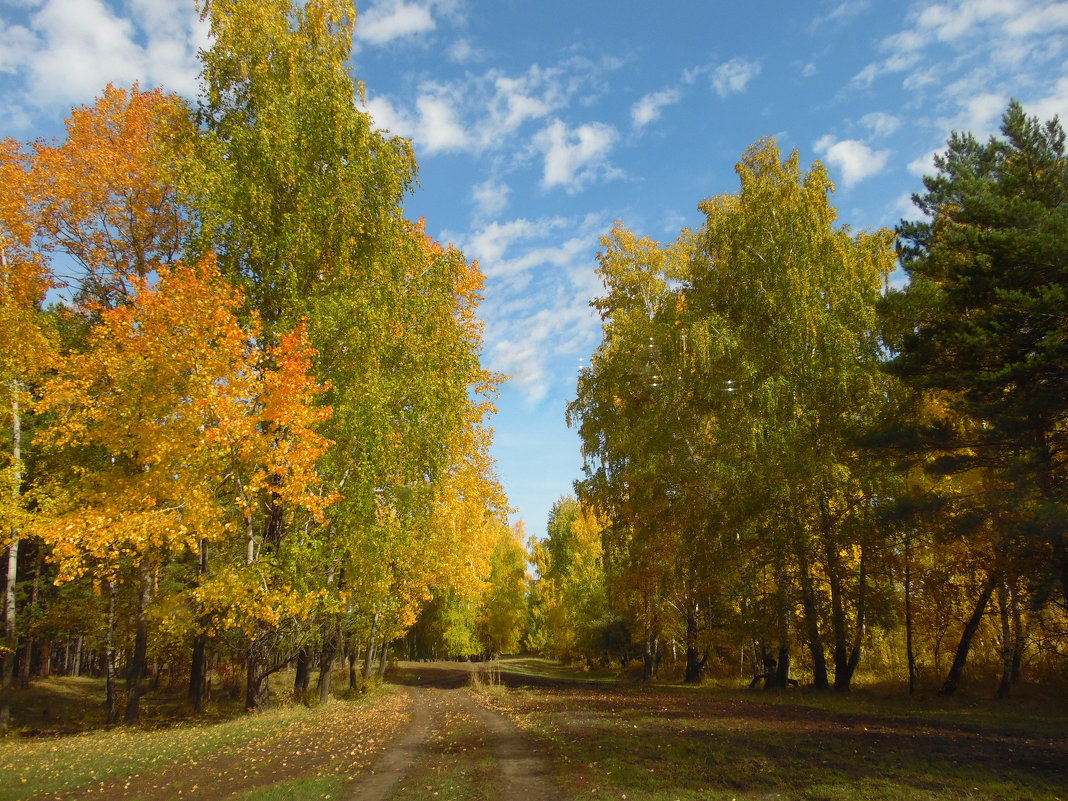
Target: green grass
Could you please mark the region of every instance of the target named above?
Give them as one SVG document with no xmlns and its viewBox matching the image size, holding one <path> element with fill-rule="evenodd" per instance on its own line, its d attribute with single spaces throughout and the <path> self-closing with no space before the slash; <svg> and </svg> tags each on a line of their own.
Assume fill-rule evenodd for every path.
<svg viewBox="0 0 1068 801">
<path fill-rule="evenodd" d="M 322 801 L 326 799 L 339 799 L 344 797 L 345 782 L 341 776 L 327 775 L 316 777 L 293 779 L 255 790 L 236 796 L 237 801 Z"/>
<path fill-rule="evenodd" d="M 265 736 L 315 712 L 302 707 L 280 709 L 210 725 L 180 725 L 163 730 L 151 731 L 124 727 L 57 738 L 7 739 L 0 741 L 0 775 L 11 777 L 10 781 L 0 782 L 0 801 L 11 801 L 42 793 L 60 792 L 91 782 L 119 778 L 216 751 L 228 745 Z"/>
<path fill-rule="evenodd" d="M 536 657 L 514 657 L 497 660 L 502 672 L 523 676 L 556 680 L 602 683 L 615 683 L 621 680 L 619 672 L 608 670 L 587 671 L 584 667 L 575 665 L 564 665 L 553 660 Z"/>
<path fill-rule="evenodd" d="M 380 695 L 371 694 L 357 701 L 341 702 L 325 707 L 283 706 L 252 715 L 244 715 L 219 723 L 189 722 L 152 730 L 130 727 L 121 727 L 60 737 L 0 738 L 0 801 L 15 801 L 46 793 L 58 793 L 85 786 L 122 779 L 142 772 L 165 769 L 176 764 L 188 764 L 195 771 L 197 762 L 217 752 L 285 732 L 313 730 L 338 709 L 337 704 L 372 705 Z M 310 798 L 320 798 L 318 787 L 312 787 Z"/>
<path fill-rule="evenodd" d="M 1068 726 L 1064 711 L 1035 715 L 1024 707 L 1002 718 L 985 708 L 930 708 L 922 718 L 910 704 L 896 710 L 890 698 L 853 699 L 798 693 L 744 695 L 739 693 L 675 688 L 614 689 L 590 687 L 570 691 L 512 691 L 502 701 L 522 711 L 525 724 L 553 749 L 561 783 L 570 796 L 600 800 L 626 798 L 650 801 L 775 798 L 820 801 L 974 801 L 1051 801 L 1068 798 L 1068 752 L 1063 735 Z"/>
</svg>

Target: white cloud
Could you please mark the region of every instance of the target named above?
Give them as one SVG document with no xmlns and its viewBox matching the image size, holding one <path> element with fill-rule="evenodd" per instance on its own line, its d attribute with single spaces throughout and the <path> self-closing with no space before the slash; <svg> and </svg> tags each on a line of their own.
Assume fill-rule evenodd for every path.
<svg viewBox="0 0 1068 801">
<path fill-rule="evenodd" d="M 549 391 L 550 383 L 549 369 L 543 350 L 542 343 L 529 336 L 523 336 L 516 340 L 502 339 L 494 343 L 487 354 L 493 370 L 508 376 L 509 383 L 523 394 L 529 404 L 536 405 L 546 397 Z"/>
<path fill-rule="evenodd" d="M 602 288 L 593 268 L 599 239 L 608 221 L 595 214 L 582 219 L 552 218 L 499 221 L 484 224 L 464 237 L 456 237 L 468 258 L 477 258 L 487 278 L 486 300 L 479 309 L 486 324 L 485 362 L 489 368 L 510 375 L 509 385 L 520 393 L 530 406 L 540 403 L 564 381 L 573 381 L 573 374 L 560 366 L 561 357 L 589 354 L 596 342 L 600 320 L 588 301 Z"/>
<path fill-rule="evenodd" d="M 681 98 L 681 91 L 676 87 L 669 87 L 656 92 L 647 94 L 631 107 L 631 119 L 634 127 L 640 129 L 659 118 L 664 107 L 677 103 Z"/>
<path fill-rule="evenodd" d="M 417 87 L 409 105 L 400 103 L 397 99 L 377 96 L 368 99 L 366 106 L 379 127 L 412 139 L 427 152 L 457 152 L 482 153 L 508 146 L 521 151 L 515 132 L 530 122 L 541 120 L 587 95 L 598 83 L 601 70 L 613 68 L 610 64 L 593 64 L 583 59 L 572 59 L 562 64 L 546 68 L 535 64 L 520 75 L 508 75 L 497 69 L 491 69 L 479 75 L 470 73 L 451 83 L 424 82 Z"/>
<path fill-rule="evenodd" d="M 98 94 L 108 81 L 125 85 L 145 77 L 143 66 L 143 51 L 133 40 L 135 33 L 131 20 L 116 17 L 100 0 L 49 0 L 32 19 L 33 27 L 42 33 L 43 47 L 35 54 L 30 64 L 32 88 L 38 102 L 68 102 L 90 98 Z"/>
<path fill-rule="evenodd" d="M 912 199 L 912 193 L 901 193 L 889 206 L 889 215 L 895 218 L 895 222 L 902 219 L 911 220 L 915 220 L 924 217 L 923 213 L 915 204 Z"/>
<path fill-rule="evenodd" d="M 1031 8 L 1022 13 L 1012 15 L 1004 24 L 1006 32 L 1013 36 L 1024 37 L 1037 33 L 1068 27 L 1068 2 L 1059 2 L 1040 8 Z"/>
<path fill-rule="evenodd" d="M 2 20 L 0 20 L 0 36 L 5 44 L 0 50 L 0 73 L 13 73 L 18 71 L 32 56 L 39 43 L 36 36 L 28 29 L 19 25 L 5 26 Z"/>
<path fill-rule="evenodd" d="M 881 137 L 889 136 L 899 129 L 901 121 L 898 117 L 884 112 L 873 112 L 863 116 L 859 121 L 863 126 L 868 128 L 874 136 Z"/>
<path fill-rule="evenodd" d="M 534 64 L 525 74 L 518 77 L 510 77 L 494 71 L 486 76 L 485 105 L 489 115 L 480 127 L 482 144 L 487 146 L 501 141 L 527 121 L 543 118 L 554 110 L 566 104 L 568 94 L 562 82 L 564 76 L 556 70 L 544 70 Z"/>
<path fill-rule="evenodd" d="M 402 0 L 380 0 L 358 17 L 357 32 L 358 39 L 377 45 L 385 44 L 395 39 L 412 36 L 435 30 L 436 23 L 428 6 L 415 3 L 407 3 Z"/>
<path fill-rule="evenodd" d="M 1059 116 L 1063 125 L 1068 121 L 1068 77 L 1061 77 L 1050 94 L 1025 105 L 1025 111 L 1032 116 L 1036 116 L 1042 121 L 1050 120 L 1055 116 Z"/>
<path fill-rule="evenodd" d="M 509 195 L 511 191 L 508 185 L 490 179 L 473 186 L 471 196 L 475 206 L 475 216 L 479 219 L 496 217 L 507 207 Z"/>
<path fill-rule="evenodd" d="M 859 140 L 838 140 L 829 134 L 817 140 L 813 146 L 817 153 L 821 154 L 825 161 L 841 173 L 844 186 L 848 189 L 860 181 L 878 173 L 885 167 L 890 154 L 889 150 L 874 150 Z"/>
<path fill-rule="evenodd" d="M 882 38 L 878 47 L 888 54 L 861 69 L 852 80 L 853 86 L 868 87 L 881 76 L 920 67 L 915 76 L 907 76 L 904 83 L 906 89 L 912 91 L 932 84 L 933 66 L 920 63 L 932 57 L 942 59 L 937 74 L 939 84 L 945 84 L 947 75 L 967 64 L 981 69 L 994 64 L 1017 66 L 1026 62 L 1035 63 L 1057 57 L 1063 50 L 1063 42 L 1057 40 L 1060 31 L 1068 26 L 1068 2 L 1051 2 L 1047 0 L 948 0 L 923 5 L 909 15 L 906 28 Z M 956 60 L 945 59 L 939 46 L 951 48 L 959 56 Z"/>
<path fill-rule="evenodd" d="M 370 115 L 376 127 L 397 136 L 408 138 L 414 138 L 417 131 L 417 123 L 406 113 L 396 108 L 387 97 L 369 95 L 365 101 L 364 108 Z"/>
<path fill-rule="evenodd" d="M 812 77 L 817 74 L 818 70 L 815 64 L 810 62 L 804 65 L 801 71 L 801 76 L 807 78 Z"/>
<path fill-rule="evenodd" d="M 721 64 L 713 70 L 711 79 L 714 87 L 722 99 L 731 94 L 737 94 L 745 92 L 750 82 L 761 73 L 761 65 L 759 61 L 750 61 L 739 58 L 735 58 Z"/>
<path fill-rule="evenodd" d="M 839 3 L 827 13 L 816 17 L 812 24 L 812 28 L 819 28 L 829 23 L 840 23 L 845 22 L 859 15 L 870 7 L 870 0 L 847 0 Z"/>
<path fill-rule="evenodd" d="M 107 82 L 122 86 L 138 81 L 145 86 L 160 86 L 192 98 L 197 94 L 199 68 L 197 49 L 208 43 L 208 25 L 199 19 L 192 5 L 178 4 L 164 0 L 129 0 L 126 17 L 118 17 L 110 5 L 99 0 L 46 0 L 21 4 L 32 9 L 24 25 L 0 29 L 5 44 L 0 56 L 0 71 L 22 77 L 22 95 L 13 101 L 42 111 L 86 102 L 99 94 Z"/>
<path fill-rule="evenodd" d="M 971 89 L 971 83 L 966 81 L 957 86 L 951 86 L 947 91 L 960 110 L 955 116 L 940 119 L 938 123 L 944 132 L 955 131 L 969 132 L 981 139 L 996 131 L 1002 114 L 1009 103 L 1009 98 L 1001 94 L 983 91 L 971 96 L 962 96 Z"/>
<path fill-rule="evenodd" d="M 448 49 L 447 53 L 449 58 L 456 63 L 470 63 L 480 61 L 484 58 L 484 54 L 475 48 L 469 40 L 462 38 L 455 41 Z"/>
<path fill-rule="evenodd" d="M 613 126 L 602 123 L 589 123 L 570 130 L 561 119 L 555 119 L 534 137 L 534 147 L 544 155 L 542 186 L 547 189 L 560 186 L 569 192 L 578 191 L 586 183 L 598 177 L 614 177 L 619 173 L 607 162 L 607 157 L 618 138 L 618 133 Z"/>
<path fill-rule="evenodd" d="M 506 252 L 517 243 L 545 237 L 566 223 L 562 219 L 553 218 L 534 221 L 523 219 L 517 219 L 506 222 L 493 222 L 475 231 L 464 241 L 463 250 L 468 257 L 477 258 L 486 274 L 492 276 L 517 273 L 523 269 L 523 265 L 517 265 L 514 260 L 505 259 Z"/>
<path fill-rule="evenodd" d="M 417 109 L 419 116 L 419 125 L 415 139 L 422 144 L 428 154 L 464 150 L 470 145 L 470 137 L 458 121 L 456 111 L 445 97 L 424 94 L 417 100 Z"/>
<path fill-rule="evenodd" d="M 423 152 L 430 155 L 446 152 L 456 152 L 470 150 L 473 144 L 473 138 L 460 122 L 455 102 L 446 88 L 428 84 L 417 99 L 413 114 L 397 108 L 387 97 L 369 96 L 365 103 L 365 108 L 378 128 L 399 136 L 412 139 Z"/>
<path fill-rule="evenodd" d="M 907 168 L 910 173 L 919 177 L 935 174 L 936 170 L 934 163 L 934 157 L 943 152 L 944 148 L 938 148 L 930 151 L 914 159 L 908 163 Z"/>
</svg>

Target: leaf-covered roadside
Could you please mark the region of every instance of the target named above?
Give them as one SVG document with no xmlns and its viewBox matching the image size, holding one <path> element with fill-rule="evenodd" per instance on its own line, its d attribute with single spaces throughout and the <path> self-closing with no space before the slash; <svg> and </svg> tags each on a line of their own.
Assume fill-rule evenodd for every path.
<svg viewBox="0 0 1068 801">
<path fill-rule="evenodd" d="M 0 782 L 0 801 L 22 799 L 123 798 L 147 801 L 185 796 L 201 799 L 221 798 L 305 776 L 337 775 L 346 783 L 371 765 L 383 748 L 408 721 L 409 696 L 402 691 L 385 691 L 355 701 L 334 703 L 310 709 L 302 706 L 283 708 L 211 726 L 179 727 L 149 732 L 122 728 L 68 738 L 21 741 L 6 740 L 0 746 L 0 774 L 13 780 Z"/>
</svg>

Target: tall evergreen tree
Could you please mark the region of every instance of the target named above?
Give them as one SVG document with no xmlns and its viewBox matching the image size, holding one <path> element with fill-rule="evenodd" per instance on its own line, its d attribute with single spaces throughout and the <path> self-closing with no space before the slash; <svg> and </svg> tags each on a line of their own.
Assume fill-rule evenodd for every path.
<svg viewBox="0 0 1068 801">
<path fill-rule="evenodd" d="M 928 219 L 901 223 L 901 260 L 912 281 L 907 292 L 918 309 L 914 330 L 906 336 L 891 369 L 920 388 L 944 391 L 953 411 L 970 419 L 974 425 L 943 428 L 923 443 L 943 453 L 938 465 L 948 472 L 988 466 L 1011 488 L 1027 550 L 1036 549 L 1048 556 L 1047 593 L 1058 581 L 1068 602 L 1068 510 L 1066 506 L 1068 443 L 1068 312 L 1068 166 L 1063 129 L 1057 119 L 1042 123 L 1012 101 L 1003 117 L 1001 135 L 982 143 L 969 133 L 953 133 L 946 151 L 935 159 L 936 174 L 923 179 L 927 191 L 913 198 Z"/>
</svg>

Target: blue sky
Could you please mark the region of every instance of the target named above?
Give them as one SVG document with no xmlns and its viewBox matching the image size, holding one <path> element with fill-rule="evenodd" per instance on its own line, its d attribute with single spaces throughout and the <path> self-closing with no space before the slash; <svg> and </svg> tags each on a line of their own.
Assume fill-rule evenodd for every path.
<svg viewBox="0 0 1068 801">
<path fill-rule="evenodd" d="M 909 198 L 951 129 L 991 134 L 1011 96 L 1039 117 L 1068 116 L 1068 3 L 1045 0 L 786 0 L 740 3 L 604 0 L 366 0 L 360 10 L 353 71 L 367 86 L 367 107 L 380 127 L 414 139 L 422 183 L 406 205 L 410 217 L 426 217 L 428 232 L 477 258 L 487 276 L 485 364 L 511 376 L 500 397 L 494 452 L 508 496 L 531 533 L 543 533 L 550 505 L 581 473 L 578 439 L 564 424 L 564 405 L 573 396 L 576 371 L 598 343 L 599 321 L 587 303 L 600 289 L 594 272 L 599 237 L 618 219 L 638 233 L 666 241 L 701 221 L 695 205 L 705 197 L 738 189 L 733 167 L 745 148 L 761 136 L 774 135 L 784 150 L 798 149 L 804 165 L 822 159 L 836 183 L 840 221 L 857 229 L 890 226 L 912 213 Z M 106 83 L 161 85 L 193 98 L 197 90 L 196 48 L 208 42 L 188 0 L 0 0 L 0 137 L 56 136 L 71 106 L 91 102 Z"/>
</svg>

